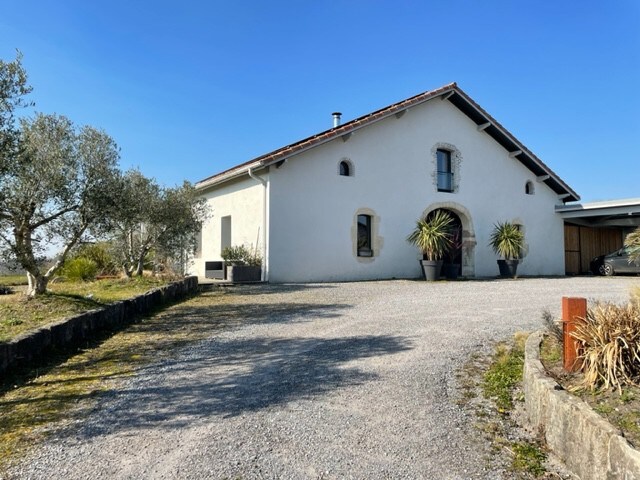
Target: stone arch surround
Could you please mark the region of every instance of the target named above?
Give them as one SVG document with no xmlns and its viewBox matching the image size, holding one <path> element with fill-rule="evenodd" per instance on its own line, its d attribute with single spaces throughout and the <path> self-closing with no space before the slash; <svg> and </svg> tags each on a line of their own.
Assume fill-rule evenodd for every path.
<svg viewBox="0 0 640 480">
<path fill-rule="evenodd" d="M 455 202 L 440 202 L 431 204 L 423 211 L 422 218 L 424 218 L 433 211 L 440 209 L 449 210 L 455 213 L 460 219 L 463 228 L 462 237 L 462 276 L 469 277 L 475 277 L 475 247 L 477 243 L 471 215 L 468 209 L 461 205 Z"/>
</svg>

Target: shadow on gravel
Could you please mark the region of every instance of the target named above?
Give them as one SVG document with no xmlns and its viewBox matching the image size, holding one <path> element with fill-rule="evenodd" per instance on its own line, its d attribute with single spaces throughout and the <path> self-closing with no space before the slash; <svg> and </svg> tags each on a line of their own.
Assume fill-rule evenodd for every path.
<svg viewBox="0 0 640 480">
<path fill-rule="evenodd" d="M 322 290 L 339 288 L 339 286 L 334 284 L 276 284 L 262 283 L 260 284 L 245 284 L 212 286 L 208 285 L 202 285 L 203 291 L 214 291 L 219 290 L 234 294 L 239 294 L 244 296 L 253 295 L 284 294 L 315 290 Z"/>
<path fill-rule="evenodd" d="M 163 379 L 150 375 L 127 390 L 119 391 L 117 395 L 123 395 L 108 412 L 101 412 L 101 422 L 80 434 L 89 437 L 104 433 L 140 428 L 181 428 L 215 416 L 230 417 L 295 401 L 313 398 L 340 388 L 359 385 L 377 379 L 377 375 L 344 364 L 353 360 L 398 353 L 412 348 L 410 341 L 404 337 L 390 336 L 362 336 L 342 338 L 259 338 L 212 341 L 202 343 L 189 358 L 168 366 L 161 374 Z"/>
<path fill-rule="evenodd" d="M 341 316 L 344 310 L 351 308 L 351 305 L 339 304 L 303 303 L 282 301 L 273 303 L 262 303 L 258 302 L 242 303 L 237 301 L 237 296 L 228 295 L 228 299 L 224 296 L 220 297 L 217 302 L 204 305 L 186 305 L 177 307 L 172 314 L 183 318 L 184 323 L 197 328 L 208 328 L 212 324 L 219 324 L 227 328 L 237 326 L 245 326 L 251 324 L 288 323 L 294 323 L 310 321 L 316 321 L 323 318 L 333 318 Z"/>
</svg>

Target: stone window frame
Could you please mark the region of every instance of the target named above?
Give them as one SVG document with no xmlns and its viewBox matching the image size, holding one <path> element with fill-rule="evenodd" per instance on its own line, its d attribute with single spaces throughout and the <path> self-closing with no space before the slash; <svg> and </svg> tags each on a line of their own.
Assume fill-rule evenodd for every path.
<svg viewBox="0 0 640 480">
<path fill-rule="evenodd" d="M 376 258 L 380 256 L 383 245 L 383 240 L 379 234 L 380 218 L 375 211 L 366 207 L 355 210 L 352 220 L 351 233 L 352 253 L 356 260 L 361 263 L 370 263 L 374 262 Z M 372 256 L 358 256 L 358 215 L 368 215 L 371 219 L 371 223 L 370 227 L 371 231 L 371 246 Z"/>
<path fill-rule="evenodd" d="M 431 149 L 432 164 L 431 175 L 434 188 L 437 193 L 458 193 L 461 179 L 461 166 L 463 158 L 461 152 L 455 145 L 444 142 L 437 142 Z M 452 192 L 447 192 L 438 190 L 438 171 L 437 154 L 438 150 L 445 150 L 451 153 L 451 170 L 453 178 L 452 183 Z"/>
</svg>

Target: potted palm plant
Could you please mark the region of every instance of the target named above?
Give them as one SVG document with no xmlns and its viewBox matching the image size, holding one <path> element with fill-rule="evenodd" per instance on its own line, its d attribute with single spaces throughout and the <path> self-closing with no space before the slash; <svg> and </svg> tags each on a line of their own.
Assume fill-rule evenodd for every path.
<svg viewBox="0 0 640 480">
<path fill-rule="evenodd" d="M 522 251 L 524 247 L 524 235 L 518 225 L 508 222 L 499 222 L 494 225 L 489 244 L 495 253 L 504 258 L 497 261 L 501 276 L 506 277 L 515 278 L 517 273 L 517 268 Z"/>
<path fill-rule="evenodd" d="M 416 226 L 412 233 L 407 237 L 407 241 L 417 247 L 421 252 L 423 256 L 421 263 L 424 276 L 426 280 L 433 281 L 439 278 L 442 265 L 442 258 L 449 248 L 451 244 L 451 239 L 450 230 L 453 223 L 453 219 L 445 210 L 437 210 L 424 219 L 420 219 L 416 222 Z"/>
</svg>

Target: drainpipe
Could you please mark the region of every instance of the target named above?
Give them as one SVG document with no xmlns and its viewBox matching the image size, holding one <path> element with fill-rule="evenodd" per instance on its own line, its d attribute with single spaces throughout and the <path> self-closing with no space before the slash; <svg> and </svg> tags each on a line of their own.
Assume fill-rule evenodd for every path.
<svg viewBox="0 0 640 480">
<path fill-rule="evenodd" d="M 262 230 L 263 250 L 263 263 L 262 274 L 261 281 L 268 281 L 268 273 L 267 275 L 268 268 L 267 233 L 267 196 L 268 182 L 261 177 L 255 175 L 251 167 L 249 167 L 247 171 L 249 177 L 257 181 L 263 185 L 263 226 Z"/>
</svg>

